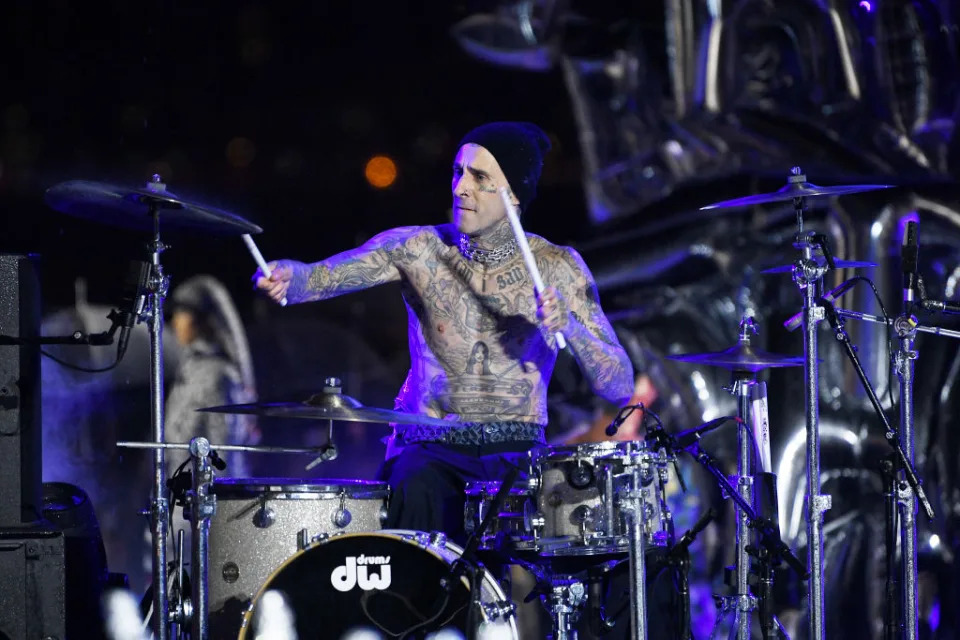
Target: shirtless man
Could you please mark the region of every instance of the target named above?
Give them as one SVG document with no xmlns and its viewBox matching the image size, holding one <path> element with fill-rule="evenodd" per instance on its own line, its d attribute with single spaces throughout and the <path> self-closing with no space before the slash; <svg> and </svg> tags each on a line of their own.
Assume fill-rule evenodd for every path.
<svg viewBox="0 0 960 640">
<path fill-rule="evenodd" d="M 498 480 L 508 465 L 543 440 L 547 419 L 546 390 L 557 357 L 556 332 L 561 331 L 595 393 L 613 403 L 624 404 L 633 392 L 633 368 L 601 308 L 593 278 L 577 251 L 526 234 L 548 289 L 536 296 L 497 189 L 505 185 L 515 206 L 523 212 L 533 199 L 549 140 L 537 126 L 525 123 L 487 123 L 467 134 L 461 142 L 452 168 L 453 224 L 395 228 L 375 236 L 360 247 L 312 264 L 284 260 L 274 263 L 270 279 L 256 273 L 256 285 L 274 300 L 298 303 L 317 301 L 399 280 L 408 312 L 411 368 L 397 399 L 397 409 L 449 420 L 451 428 L 417 427 L 397 430 L 385 464 L 380 474 L 393 488 L 386 528 L 439 530 L 462 539 L 464 483 L 471 480 Z"/>
</svg>

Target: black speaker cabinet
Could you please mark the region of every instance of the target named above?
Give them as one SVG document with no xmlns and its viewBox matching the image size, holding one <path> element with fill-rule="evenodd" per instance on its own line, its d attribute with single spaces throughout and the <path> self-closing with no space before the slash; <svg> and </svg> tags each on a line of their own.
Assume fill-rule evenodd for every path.
<svg viewBox="0 0 960 640">
<path fill-rule="evenodd" d="M 0 530 L 0 640 L 62 640 L 66 639 L 65 602 L 65 546 L 62 532 L 48 529 L 4 528 Z"/>
<path fill-rule="evenodd" d="M 0 254 L 0 471 L 0 527 L 13 527 L 40 520 L 42 507 L 41 479 L 42 475 L 39 344 L 10 344 L 11 340 L 28 340 L 39 336 L 40 318 L 40 288 L 36 256 Z"/>
</svg>

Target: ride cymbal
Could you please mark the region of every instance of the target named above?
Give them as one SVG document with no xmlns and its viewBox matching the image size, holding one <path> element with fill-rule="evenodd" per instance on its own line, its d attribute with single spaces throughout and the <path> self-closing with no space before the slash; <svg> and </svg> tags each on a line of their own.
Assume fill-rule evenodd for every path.
<svg viewBox="0 0 960 640">
<path fill-rule="evenodd" d="M 93 181 L 75 180 L 57 184 L 46 191 L 44 200 L 52 208 L 67 215 L 111 226 L 142 231 L 152 231 L 154 223 L 151 213 L 151 205 L 156 208 L 161 231 L 188 229 L 223 235 L 253 234 L 263 232 L 260 227 L 235 214 L 212 207 L 185 200 L 166 190 L 165 184 L 156 181 L 148 183 L 143 188 L 131 188 Z"/>
</svg>

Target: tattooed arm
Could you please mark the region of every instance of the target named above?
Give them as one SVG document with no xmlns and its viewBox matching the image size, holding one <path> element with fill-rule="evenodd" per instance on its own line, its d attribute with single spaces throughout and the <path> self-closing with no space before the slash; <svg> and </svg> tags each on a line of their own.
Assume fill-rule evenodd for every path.
<svg viewBox="0 0 960 640">
<path fill-rule="evenodd" d="M 618 404 L 625 404 L 632 394 L 634 385 L 632 364 L 600 306 L 598 292 L 591 273 L 577 252 L 570 248 L 551 248 L 544 275 L 545 284 L 550 285 L 540 297 L 538 313 L 546 329 L 552 333 L 558 330 L 563 332 L 570 348 L 595 393 L 609 401 Z"/>
<path fill-rule="evenodd" d="M 264 290 L 268 296 L 278 302 L 285 296 L 290 303 L 300 303 L 326 299 L 401 279 L 399 266 L 414 259 L 423 249 L 424 227 L 402 227 L 380 233 L 359 247 L 333 256 L 322 261 L 310 264 L 291 260 L 282 260 L 270 264 L 273 271 L 270 278 L 265 278 L 259 270 L 254 277 L 257 288 Z"/>
</svg>

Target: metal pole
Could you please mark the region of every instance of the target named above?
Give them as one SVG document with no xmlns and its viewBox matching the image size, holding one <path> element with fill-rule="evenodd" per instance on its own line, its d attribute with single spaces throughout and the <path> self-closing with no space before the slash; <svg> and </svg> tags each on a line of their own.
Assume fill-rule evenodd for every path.
<svg viewBox="0 0 960 640">
<path fill-rule="evenodd" d="M 165 495 L 165 449 L 157 448 L 154 452 L 150 515 L 153 551 L 152 563 L 153 575 L 154 640 L 169 640 L 169 604 L 168 595 L 166 545 L 169 517 L 169 505 Z M 156 442 L 164 442 L 163 385 L 163 303 L 168 284 L 160 263 L 160 254 L 164 248 L 160 240 L 158 211 L 155 204 L 150 206 L 155 226 L 151 247 L 152 276 L 150 285 L 148 323 L 151 341 L 150 363 L 151 367 L 151 420 L 153 437 Z"/>
<path fill-rule="evenodd" d="M 900 509 L 902 568 L 904 637 L 908 640 L 917 640 L 919 633 L 917 565 L 917 525 L 918 503 L 914 494 L 905 481 L 899 478 L 896 484 Z M 900 411 L 901 427 L 900 432 L 901 446 L 910 463 L 914 463 L 914 437 L 913 390 L 915 361 L 919 353 L 913 350 L 915 333 L 908 318 L 898 318 L 897 329 L 900 339 L 900 349 L 897 353 L 896 365 L 900 383 Z"/>
<path fill-rule="evenodd" d="M 631 484 L 627 499 L 627 513 L 629 521 L 629 559 L 630 581 L 630 605 L 633 640 L 647 640 L 647 622 L 645 560 L 645 511 L 642 497 L 643 485 L 641 476 L 644 471 L 640 463 L 631 466 Z"/>
<path fill-rule="evenodd" d="M 749 516 L 744 510 L 738 508 L 736 533 L 737 547 L 736 565 L 737 573 L 737 605 L 735 615 L 735 623 L 738 640 L 750 640 L 751 617 L 752 605 L 749 585 L 750 557 L 746 549 L 750 542 Z M 751 454 L 751 442 L 748 435 L 750 410 L 750 389 L 754 383 L 747 375 L 737 374 L 734 384 L 738 402 L 738 413 L 743 422 L 738 425 L 738 492 L 748 504 L 754 505 L 752 493 L 753 483 L 750 466 Z"/>
<path fill-rule="evenodd" d="M 807 533 L 808 563 L 810 572 L 808 604 L 808 637 L 812 640 L 821 640 L 825 637 L 823 566 L 823 512 L 830 508 L 830 497 L 820 494 L 819 393 L 817 323 L 824 318 L 824 309 L 817 305 L 818 289 L 822 274 L 818 272 L 814 277 L 807 277 L 804 281 L 804 313 L 803 318 L 805 363 L 804 361 L 805 384 L 807 467 Z M 813 261 L 812 247 L 808 244 L 803 247 L 805 261 Z"/>
<path fill-rule="evenodd" d="M 193 490 L 189 500 L 191 507 L 192 549 L 192 605 L 191 640 L 206 640 L 209 636 L 209 537 L 210 521 L 216 510 L 216 498 L 212 491 L 213 479 L 213 472 L 209 458 L 211 448 L 208 439 L 196 436 L 191 442 L 190 448 L 193 466 Z"/>
</svg>

